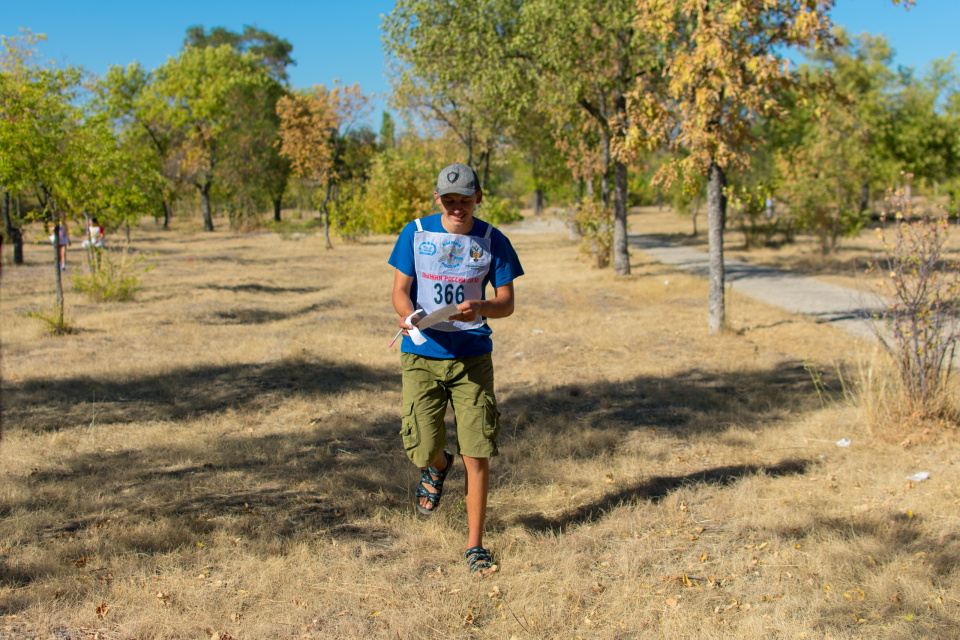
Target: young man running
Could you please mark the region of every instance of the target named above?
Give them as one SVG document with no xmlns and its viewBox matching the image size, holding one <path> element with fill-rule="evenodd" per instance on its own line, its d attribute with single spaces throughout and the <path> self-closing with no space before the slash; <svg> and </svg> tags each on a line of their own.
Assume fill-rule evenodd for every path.
<svg viewBox="0 0 960 640">
<path fill-rule="evenodd" d="M 410 222 L 401 232 L 388 263 L 396 268 L 392 299 L 402 333 L 403 398 L 401 436 L 409 459 L 423 470 L 414 503 L 420 514 L 431 515 L 440 502 L 444 482 L 453 464 L 453 455 L 447 451 L 444 417 L 448 401 L 453 404 L 456 418 L 458 447 L 466 472 L 466 502 L 468 522 L 466 558 L 470 571 L 488 575 L 499 568 L 482 542 L 489 484 L 489 458 L 498 454 L 499 414 L 494 393 L 491 331 L 485 319 L 506 317 L 514 313 L 514 279 L 524 273 L 509 239 L 491 225 L 473 216 L 483 197 L 475 171 L 459 162 L 441 170 L 434 195 L 443 212 Z M 413 330 L 422 316 L 454 303 L 457 311 L 448 320 L 419 331 Z M 494 297 L 486 299 L 486 283 L 493 287 Z"/>
</svg>

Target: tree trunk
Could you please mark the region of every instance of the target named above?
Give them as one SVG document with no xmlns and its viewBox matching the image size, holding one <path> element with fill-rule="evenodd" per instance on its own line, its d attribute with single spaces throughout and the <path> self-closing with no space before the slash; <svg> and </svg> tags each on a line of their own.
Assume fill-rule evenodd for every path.
<svg viewBox="0 0 960 640">
<path fill-rule="evenodd" d="M 724 284 L 725 279 L 723 253 L 723 223 L 725 218 L 726 200 L 723 194 L 725 183 L 725 175 L 723 169 L 712 160 L 708 170 L 707 195 L 709 234 L 709 278 L 708 325 L 710 335 L 716 335 L 723 329 L 725 315 Z"/>
<path fill-rule="evenodd" d="M 631 271 L 630 267 L 627 237 L 627 211 L 628 179 L 626 163 L 616 159 L 614 163 L 614 214 L 613 251 L 614 271 L 616 275 L 629 275 Z"/>
<path fill-rule="evenodd" d="M 282 222 L 281 216 L 282 202 L 282 196 L 273 199 L 274 211 L 274 222 Z"/>
<path fill-rule="evenodd" d="M 569 239 L 575 241 L 579 241 L 581 237 L 576 221 L 576 216 L 582 204 L 584 199 L 583 195 L 585 190 L 585 180 L 581 178 L 575 181 L 575 192 L 576 194 L 574 208 L 566 210 L 566 220 L 569 230 Z"/>
<path fill-rule="evenodd" d="M 603 171 L 601 178 L 601 198 L 604 208 L 610 207 L 610 162 L 611 156 L 609 135 L 605 130 L 601 129 L 601 164 Z"/>
<path fill-rule="evenodd" d="M 544 193 L 542 189 L 538 188 L 534 190 L 533 201 L 533 215 L 536 217 L 542 215 L 543 211 L 544 203 Z"/>
<path fill-rule="evenodd" d="M 481 184 L 481 188 L 485 188 L 488 183 L 490 171 L 490 157 L 492 153 L 492 149 L 488 149 L 484 155 L 483 162 L 483 180 Z"/>
<path fill-rule="evenodd" d="M 859 212 L 862 214 L 868 210 L 869 204 L 869 196 L 870 192 L 869 187 L 869 183 L 866 181 L 864 181 L 861 187 L 861 192 L 859 208 Z"/>
<path fill-rule="evenodd" d="M 64 310 L 64 301 L 62 281 L 62 271 L 61 266 L 59 245 L 60 227 L 58 217 L 53 212 L 53 242 L 52 242 L 55 258 L 54 262 L 55 272 L 55 283 L 56 299 L 54 312 L 58 326 L 63 326 Z"/>
<path fill-rule="evenodd" d="M 328 182 L 324 197 L 320 205 L 320 211 L 323 228 L 323 231 L 325 243 L 325 248 L 329 250 L 333 248 L 330 238 L 329 227 L 329 216 L 327 208 L 327 204 L 330 198 L 332 186 L 332 182 Z"/>
<path fill-rule="evenodd" d="M 172 208 L 171 204 L 167 199 L 163 199 L 162 202 L 164 216 L 163 229 L 169 229 L 172 216 Z"/>
<path fill-rule="evenodd" d="M 16 266 L 24 264 L 23 253 L 23 238 L 21 230 L 13 225 L 11 214 L 11 210 L 12 204 L 9 192 L 3 191 L 2 211 L 4 230 L 4 237 L 8 243 L 13 245 L 13 262 Z"/>
<path fill-rule="evenodd" d="M 698 192 L 695 199 L 695 203 L 692 214 L 692 230 L 691 237 L 697 237 L 698 233 L 697 221 L 700 210 L 701 202 L 701 193 L 703 192 Z"/>
<path fill-rule="evenodd" d="M 13 227 L 10 215 L 11 201 L 9 192 L 3 189 L 3 197 L 2 204 L 0 204 L 0 211 L 2 211 L 3 224 L 4 228 L 4 237 L 8 239 L 12 238 L 12 233 Z"/>
<path fill-rule="evenodd" d="M 214 231 L 214 226 L 212 220 L 212 214 L 210 196 L 210 194 L 212 183 L 208 180 L 199 186 L 201 197 L 201 207 L 204 223 L 204 231 Z"/>
<path fill-rule="evenodd" d="M 93 246 L 93 240 L 90 228 L 90 216 L 85 211 L 84 216 L 85 226 L 87 234 L 86 237 L 86 243 L 88 262 L 90 265 L 92 271 L 96 270 L 94 255 L 95 250 Z"/>
</svg>

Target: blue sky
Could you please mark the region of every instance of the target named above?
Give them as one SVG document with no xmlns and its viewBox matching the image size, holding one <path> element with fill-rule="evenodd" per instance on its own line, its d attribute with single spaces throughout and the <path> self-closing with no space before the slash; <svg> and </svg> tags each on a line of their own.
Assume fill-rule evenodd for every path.
<svg viewBox="0 0 960 640">
<path fill-rule="evenodd" d="M 328 0 L 268 1 L 252 0 L 171 0 L 162 4 L 140 0 L 5 0 L 0 16 L 0 34 L 11 36 L 22 26 L 48 36 L 41 53 L 57 62 L 81 65 L 93 73 L 103 74 L 111 63 L 125 65 L 135 60 L 152 70 L 180 50 L 186 28 L 193 25 L 222 26 L 239 32 L 247 23 L 272 32 L 294 44 L 293 56 L 298 64 L 289 71 L 293 85 L 300 87 L 331 83 L 337 78 L 346 83 L 358 82 L 366 93 L 378 94 L 372 121 L 379 125 L 379 113 L 386 105 L 385 97 L 390 88 L 384 75 L 384 60 L 379 31 L 381 16 L 391 11 L 394 0 L 355 0 L 351 2 Z M 928 61 L 957 51 L 960 40 L 960 0 L 917 0 L 917 6 L 909 11 L 893 6 L 891 0 L 839 0 L 833 14 L 835 21 L 855 33 L 866 31 L 886 34 L 897 53 L 896 64 L 923 69 Z"/>
</svg>

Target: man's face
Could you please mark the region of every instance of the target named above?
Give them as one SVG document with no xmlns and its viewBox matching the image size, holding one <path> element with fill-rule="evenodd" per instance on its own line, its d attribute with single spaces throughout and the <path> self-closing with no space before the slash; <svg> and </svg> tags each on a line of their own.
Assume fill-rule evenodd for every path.
<svg viewBox="0 0 960 640">
<path fill-rule="evenodd" d="M 477 204 L 481 201 L 482 196 L 482 192 L 478 190 L 471 196 L 467 196 L 454 193 L 447 194 L 440 196 L 435 195 L 441 207 L 443 213 L 443 217 L 458 231 L 469 230 L 472 226 L 472 217 Z"/>
</svg>

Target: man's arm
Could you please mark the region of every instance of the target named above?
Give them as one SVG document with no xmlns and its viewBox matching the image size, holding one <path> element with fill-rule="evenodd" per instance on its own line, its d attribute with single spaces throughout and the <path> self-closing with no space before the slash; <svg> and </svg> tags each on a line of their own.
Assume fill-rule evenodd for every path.
<svg viewBox="0 0 960 640">
<path fill-rule="evenodd" d="M 393 305 L 396 311 L 400 316 L 398 326 L 403 329 L 408 329 L 413 328 L 413 325 L 407 324 L 404 320 L 415 311 L 410 295 L 411 290 L 414 280 L 414 276 L 409 276 L 403 273 L 398 269 L 395 273 L 395 277 L 392 294 L 392 299 Z"/>
<path fill-rule="evenodd" d="M 502 318 L 510 316 L 514 310 L 514 287 L 512 282 L 495 288 L 496 294 L 494 298 L 486 300 L 468 300 L 456 305 L 461 313 L 450 318 L 452 321 L 472 322 L 482 315 L 488 318 Z"/>
</svg>

